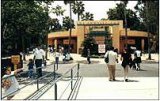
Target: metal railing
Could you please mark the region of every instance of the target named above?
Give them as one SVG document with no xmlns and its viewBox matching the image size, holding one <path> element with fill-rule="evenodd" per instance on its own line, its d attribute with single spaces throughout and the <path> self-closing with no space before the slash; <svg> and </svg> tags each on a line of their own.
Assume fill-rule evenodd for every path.
<svg viewBox="0 0 160 101">
<path fill-rule="evenodd" d="M 8 94 L 4 96 L 2 95 L 1 99 L 3 99 L 11 95 L 16 92 L 17 92 L 22 89 L 36 82 L 37 86 L 37 92 L 39 89 L 39 80 L 40 80 L 50 75 L 55 74 L 55 71 L 59 68 L 55 69 L 56 67 L 54 63 L 53 66 L 54 64 L 54 68 L 53 72 L 52 72 L 41 77 L 38 77 L 37 70 L 40 69 L 45 68 L 43 67 L 39 67 L 35 69 L 36 71 L 36 79 L 29 83 L 20 88 L 15 91 L 11 92 Z M 18 73 L 15 75 L 10 75 L 2 78 L 2 80 L 7 79 L 13 76 L 16 76 L 17 77 L 22 75 L 23 74 L 27 73 L 29 71 L 25 71 Z M 29 79 L 31 78 L 26 79 L 25 81 Z"/>
<path fill-rule="evenodd" d="M 75 65 L 66 72 L 59 77 L 59 78 L 52 80 L 50 80 L 52 81 L 48 83 L 42 87 L 41 88 L 39 92 L 35 92 L 33 95 L 32 93 L 30 97 L 29 95 L 25 100 L 32 100 L 30 99 L 35 100 L 36 100 L 40 98 L 45 93 L 53 86 L 54 86 L 54 100 L 57 100 L 58 98 L 58 89 L 57 91 L 58 86 L 57 82 L 58 82 L 64 78 L 65 78 L 66 74 L 70 73 L 70 82 L 66 88 L 65 91 L 67 89 L 70 84 L 71 86 L 71 91 L 69 97 L 65 99 L 69 99 L 71 94 L 76 86 L 75 86 L 80 77 L 79 75 L 79 71 L 80 67 L 79 66 L 81 65 L 77 64 Z M 73 74 L 73 70 L 76 66 L 77 67 L 77 71 L 74 73 Z M 73 84 L 74 77 L 76 77 L 77 78 L 75 83 Z M 43 90 L 43 93 L 42 92 Z M 61 99 L 61 96 L 60 97 Z"/>
<path fill-rule="evenodd" d="M 80 76 L 79 77 L 79 73 L 80 65 L 78 64 L 75 65 L 61 76 L 58 78 L 57 79 L 56 71 L 58 68 L 59 67 L 55 66 L 57 64 L 54 64 L 54 68 L 53 72 L 50 73 L 38 78 L 38 74 L 36 80 L 34 80 L 31 82 L 20 88 L 15 91 L 12 92 L 7 95 L 1 97 L 3 98 L 0 99 L 3 99 L 14 93 L 19 91 L 20 90 L 21 90 L 26 87 L 36 82 L 37 86 L 37 90 L 33 93 L 24 99 L 33 99 L 35 95 L 36 96 L 38 93 L 38 92 L 42 91 L 44 89 L 47 88 L 47 86 L 50 85 L 50 87 L 49 86 L 48 89 L 46 89 L 46 92 L 47 90 L 54 85 L 54 90 L 55 88 L 54 92 L 55 96 L 54 94 L 55 98 L 53 99 L 57 100 L 58 99 L 57 96 L 57 92 L 58 94 L 57 89 L 57 82 L 61 80 L 65 77 L 66 74 L 70 72 L 70 83 L 69 83 L 71 86 L 71 90 L 70 94 L 72 93 L 77 82 Z M 41 87 L 39 87 L 39 81 L 44 78 L 48 76 L 51 76 L 52 74 L 54 75 L 52 79 L 44 85 Z M 77 77 L 77 80 L 75 84 L 73 84 L 73 78 L 76 77 Z M 73 70 L 76 66 L 77 68 L 77 70 L 75 74 L 73 74 Z M 44 92 L 41 94 L 36 98 L 35 99 L 41 98 L 39 97 L 42 96 L 45 92 Z M 15 76 L 13 75 L 9 76 L 6 77 L 1 79 L 6 79 L 12 76 Z M 18 74 L 19 75 L 20 75 L 27 72 L 28 71 L 25 71 Z M 37 69 L 44 68 L 42 67 L 38 67 L 40 68 L 36 68 L 36 70 L 37 72 Z"/>
</svg>

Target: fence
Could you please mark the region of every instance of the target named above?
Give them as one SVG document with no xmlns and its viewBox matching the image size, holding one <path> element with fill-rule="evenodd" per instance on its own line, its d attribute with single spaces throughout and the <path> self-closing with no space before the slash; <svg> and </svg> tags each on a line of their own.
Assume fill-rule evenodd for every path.
<svg viewBox="0 0 160 101">
<path fill-rule="evenodd" d="M 72 67 L 66 72 L 60 76 L 59 77 L 56 73 L 56 69 L 57 71 L 58 69 L 56 65 L 55 63 L 54 65 L 53 72 L 47 74 L 43 76 L 38 78 L 38 77 L 37 75 L 36 79 L 22 87 L 17 90 L 10 93 L 10 94 L 2 96 L 2 99 L 4 99 L 8 96 L 23 89 L 24 88 L 34 83 L 36 83 L 37 87 L 37 90 L 36 91 L 25 98 L 23 99 L 39 99 L 42 95 L 47 92 L 47 90 L 51 88 L 54 84 L 54 99 L 56 100 L 58 99 L 57 92 L 58 94 L 57 87 L 58 87 L 57 82 L 58 82 L 64 78 L 65 78 L 65 76 L 69 73 L 70 82 L 71 83 L 67 84 L 71 86 L 71 91 L 68 98 L 66 99 L 70 99 L 71 95 L 74 95 L 72 94 L 74 90 L 75 86 L 76 88 L 76 84 L 77 84 L 80 77 L 79 74 L 80 65 L 78 64 L 77 64 Z M 46 78 L 47 76 L 54 77 L 52 78 L 41 87 L 39 87 L 39 83 L 41 80 Z M 15 76 L 13 75 L 9 76 L 6 77 L 1 79 L 6 79 L 12 76 Z M 20 75 L 27 72 L 27 71 L 23 72 L 22 72 L 17 75 Z M 74 78 L 76 78 L 76 82 L 74 83 L 73 84 Z M 74 74 L 73 71 L 75 68 L 76 70 L 76 71 Z M 40 67 L 35 70 L 42 68 L 43 67 Z M 43 93 L 42 92 L 43 90 Z"/>
</svg>

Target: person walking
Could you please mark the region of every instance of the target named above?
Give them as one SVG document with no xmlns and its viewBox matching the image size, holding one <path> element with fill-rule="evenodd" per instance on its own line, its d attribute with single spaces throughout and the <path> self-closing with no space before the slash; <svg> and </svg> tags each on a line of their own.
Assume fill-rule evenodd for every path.
<svg viewBox="0 0 160 101">
<path fill-rule="evenodd" d="M 109 77 L 109 81 L 116 81 L 115 76 L 116 67 L 117 59 L 117 53 L 113 51 L 115 49 L 113 47 L 109 48 L 107 52 L 106 52 L 104 56 L 106 59 L 107 55 L 109 60 L 107 64 Z"/>
<path fill-rule="evenodd" d="M 55 59 L 55 63 L 57 66 L 57 70 L 58 68 L 59 61 L 60 53 L 58 52 L 58 48 L 57 51 L 56 49 L 54 55 Z"/>
<path fill-rule="evenodd" d="M 34 57 L 36 68 L 38 78 L 42 76 L 42 64 L 44 60 L 44 55 L 45 53 L 43 49 L 42 48 L 41 50 L 39 45 L 38 47 L 34 54 Z"/>
<path fill-rule="evenodd" d="M 128 51 L 128 49 L 124 49 L 122 55 L 121 53 L 121 58 L 122 64 L 121 64 L 124 69 L 124 81 L 127 82 L 128 82 L 128 71 L 130 62 L 132 58 L 131 59 L 131 55 Z"/>
<path fill-rule="evenodd" d="M 28 68 L 28 78 L 33 78 L 33 70 L 34 64 L 33 59 L 29 59 Z"/>
<path fill-rule="evenodd" d="M 140 50 L 135 50 L 134 55 L 134 60 L 135 66 L 137 71 L 141 69 L 140 68 L 141 58 L 142 54 Z"/>
<path fill-rule="evenodd" d="M 90 51 L 90 49 L 87 49 L 87 60 L 89 65 L 91 63 L 90 58 L 90 54 L 91 56 Z"/>
</svg>

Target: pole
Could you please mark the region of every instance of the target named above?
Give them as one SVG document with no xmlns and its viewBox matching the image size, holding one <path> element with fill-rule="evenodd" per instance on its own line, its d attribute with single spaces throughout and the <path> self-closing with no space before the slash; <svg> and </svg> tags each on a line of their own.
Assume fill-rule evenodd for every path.
<svg viewBox="0 0 160 101">
<path fill-rule="evenodd" d="M 46 39 L 46 48 L 45 46 L 46 50 L 45 55 L 46 53 L 45 57 L 47 61 L 48 59 L 48 54 L 47 56 L 48 52 L 48 37 L 49 27 L 48 27 L 50 25 L 46 24 L 48 25 L 47 28 Z M 48 19 L 46 20 L 49 20 L 49 16 L 48 13 L 49 11 L 48 6 L 48 2 L 47 4 L 47 15 Z M 48 22 L 47 21 L 47 23 L 48 23 Z"/>
<path fill-rule="evenodd" d="M 146 19 L 147 17 L 146 22 L 148 23 L 146 23 L 148 35 L 148 59 L 151 60 L 151 56 L 150 47 L 150 33 L 149 30 L 150 32 L 149 27 L 149 23 L 148 18 L 149 17 L 148 14 L 149 5 L 147 0 L 146 2 Z"/>
<path fill-rule="evenodd" d="M 77 78 L 79 78 L 79 72 L 80 64 L 78 62 L 77 73 Z"/>
<path fill-rule="evenodd" d="M 70 52 L 71 46 L 70 48 L 71 41 L 71 37 L 72 29 L 71 24 L 72 26 L 71 22 L 72 24 L 72 18 L 71 5 L 71 1 L 69 2 L 70 10 L 70 27 L 69 38 L 69 42 L 68 53 L 70 53 Z"/>
<path fill-rule="evenodd" d="M 73 70 L 71 68 L 71 90 L 73 90 Z"/>
<path fill-rule="evenodd" d="M 55 100 L 57 100 L 57 84 L 56 82 L 54 88 L 55 96 Z"/>
<path fill-rule="evenodd" d="M 126 11 L 126 4 L 124 10 L 125 22 L 125 48 L 129 49 L 128 48 L 128 44 L 127 39 L 128 41 L 127 34 L 127 24 Z"/>
</svg>

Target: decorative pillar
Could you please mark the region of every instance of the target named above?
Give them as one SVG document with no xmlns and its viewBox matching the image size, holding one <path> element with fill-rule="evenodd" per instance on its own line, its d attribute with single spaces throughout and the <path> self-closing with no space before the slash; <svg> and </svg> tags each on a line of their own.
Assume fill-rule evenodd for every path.
<svg viewBox="0 0 160 101">
<path fill-rule="evenodd" d="M 113 47 L 118 49 L 119 52 L 120 50 L 120 39 L 119 26 L 115 25 L 113 27 L 113 32 L 112 36 L 113 34 L 112 39 L 112 45 Z"/>
<path fill-rule="evenodd" d="M 54 40 L 54 45 L 55 47 L 53 48 L 57 49 L 57 39 Z"/>
<path fill-rule="evenodd" d="M 141 48 L 143 53 L 144 51 L 144 46 L 145 42 L 144 44 L 144 39 L 141 39 Z"/>
</svg>

